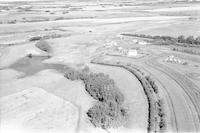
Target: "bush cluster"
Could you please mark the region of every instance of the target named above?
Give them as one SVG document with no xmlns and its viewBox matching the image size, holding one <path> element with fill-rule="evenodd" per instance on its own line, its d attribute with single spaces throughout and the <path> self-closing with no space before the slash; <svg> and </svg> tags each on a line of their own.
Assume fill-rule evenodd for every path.
<svg viewBox="0 0 200 133">
<path fill-rule="evenodd" d="M 79 71 L 71 68 L 67 68 L 64 75 L 67 78 L 73 80 L 81 80 L 84 82 L 86 91 L 95 99 L 99 101 L 97 104 L 88 110 L 87 114 L 90 119 L 91 122 L 94 126 L 99 127 L 106 129 L 106 128 L 122 126 L 126 122 L 128 114 L 126 109 L 123 108 L 122 105 L 124 101 L 124 96 L 119 90 L 116 86 L 113 80 L 109 78 L 109 76 L 102 73 L 95 73 L 89 72 L 89 68 L 85 68 Z"/>
<path fill-rule="evenodd" d="M 157 85 L 156 85 L 154 80 L 149 76 L 145 76 L 146 80 L 149 82 L 153 89 L 156 94 L 158 93 L 158 89 Z"/>
<path fill-rule="evenodd" d="M 28 40 L 32 42 L 33 41 L 37 41 L 42 39 L 42 37 L 40 36 L 34 36 L 36 37 L 32 37 Z"/>
<path fill-rule="evenodd" d="M 182 36 L 178 36 L 177 39 L 178 42 L 181 43 L 193 44 L 200 45 L 200 36 L 199 36 L 195 38 L 192 36 L 184 37 L 186 36 L 180 35 Z"/>
<path fill-rule="evenodd" d="M 50 46 L 46 41 L 42 40 L 41 40 L 35 44 L 35 46 L 42 50 L 46 52 L 50 52 L 51 51 L 51 47 Z"/>
<path fill-rule="evenodd" d="M 86 91 L 95 99 L 102 102 L 106 102 L 106 103 L 110 101 L 115 101 L 116 103 L 121 105 L 124 101 L 124 97 L 123 95 L 116 86 L 114 82 L 114 80 L 110 79 L 109 76 L 102 73 L 89 73 L 84 71 L 85 69 L 81 70 L 83 71 L 78 71 L 74 69 L 70 68 L 66 69 L 64 76 L 69 79 L 72 80 L 83 80 L 83 83 L 84 81 Z"/>
<path fill-rule="evenodd" d="M 160 130 L 164 130 L 166 127 L 165 115 L 164 110 L 164 103 L 162 99 L 160 99 L 157 101 L 158 115 L 160 117 L 159 126 Z"/>
<path fill-rule="evenodd" d="M 91 122 L 97 127 L 102 127 L 103 129 L 112 128 L 118 127 L 124 125 L 127 119 L 128 115 L 127 110 L 123 108 L 123 107 L 119 105 L 114 102 L 110 101 L 112 102 L 106 103 L 102 102 L 97 104 L 88 110 L 87 115 L 91 118 Z"/>
<path fill-rule="evenodd" d="M 158 100 L 156 102 L 158 114 L 159 118 L 160 118 L 159 125 L 160 130 L 164 130 L 166 128 L 165 117 L 164 107 L 164 103 L 162 99 L 158 98 Z M 145 76 L 146 79 L 149 83 L 156 94 L 158 94 L 158 89 L 157 85 L 156 85 L 154 80 L 149 76 Z"/>
<path fill-rule="evenodd" d="M 92 72 L 89 76 L 89 78 L 84 79 L 85 86 L 86 90 L 93 98 L 102 102 L 114 101 L 118 104 L 122 104 L 124 102 L 124 98 L 122 94 L 119 90 L 115 85 L 114 81 L 111 79 L 110 79 L 108 75 L 104 75 L 103 73 L 94 74 Z"/>
<path fill-rule="evenodd" d="M 81 72 L 77 71 L 76 70 L 71 68 L 67 68 L 65 71 L 65 72 L 64 76 L 68 79 L 73 80 L 80 80 L 81 78 Z M 84 76 L 86 76 L 85 74 Z M 82 75 L 83 75 L 83 74 L 82 73 Z"/>
</svg>

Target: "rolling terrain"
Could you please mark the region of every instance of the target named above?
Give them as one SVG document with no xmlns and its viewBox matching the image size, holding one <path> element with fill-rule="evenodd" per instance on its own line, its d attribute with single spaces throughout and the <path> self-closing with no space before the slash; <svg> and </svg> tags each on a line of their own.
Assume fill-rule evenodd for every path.
<svg viewBox="0 0 200 133">
<path fill-rule="evenodd" d="M 90 133 L 97 132 L 121 132 L 200 132 L 200 56 L 194 52 L 174 51 L 173 48 L 188 49 L 198 53 L 200 50 L 199 46 L 179 47 L 171 43 L 168 45 L 161 45 L 148 38 L 132 36 L 127 36 L 122 34 L 142 34 L 156 36 L 171 36 L 176 38 L 180 35 L 198 37 L 200 34 L 200 4 L 198 1 L 188 2 L 182 2 L 150 0 L 146 1 L 142 0 L 93 1 L 87 0 L 80 1 L 60 0 L 56 1 L 50 0 L 23 1 L 15 0 L 0 0 L 0 109 L 1 113 L 0 132 L 4 133 L 17 132 L 21 133 L 44 132 L 59 133 L 66 132 Z M 126 124 L 113 128 L 104 129 L 100 127 L 95 127 L 87 113 L 90 108 L 101 101 L 93 98 L 87 91 L 83 81 L 79 80 L 70 80 L 65 77 L 65 71 L 72 67 L 74 71 L 83 70 L 86 66 L 91 73 L 103 73 L 109 76 L 123 95 L 124 99 L 123 107 L 127 109 L 128 118 Z M 155 127 L 151 128 L 152 122 Z M 148 75 L 151 79 L 147 79 Z"/>
</svg>

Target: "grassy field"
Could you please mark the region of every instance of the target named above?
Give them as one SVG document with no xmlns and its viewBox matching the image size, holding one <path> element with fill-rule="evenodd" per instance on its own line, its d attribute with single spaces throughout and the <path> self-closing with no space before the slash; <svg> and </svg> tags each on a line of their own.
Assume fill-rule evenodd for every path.
<svg viewBox="0 0 200 133">
<path fill-rule="evenodd" d="M 43 131 L 41 130 L 46 130 L 46 131 L 50 129 L 55 132 L 65 132 L 66 128 L 69 132 L 73 132 L 76 131 L 77 123 L 79 119 L 79 112 L 78 108 L 69 102 L 65 101 L 62 99 L 43 90 L 43 89 L 35 87 L 31 88 L 8 96 L 6 96 L 0 99 L 1 111 L 1 132 L 7 133 L 14 132 L 12 131 L 19 133 L 24 133 L 28 131 L 31 132 L 38 132 L 42 133 Z"/>
</svg>

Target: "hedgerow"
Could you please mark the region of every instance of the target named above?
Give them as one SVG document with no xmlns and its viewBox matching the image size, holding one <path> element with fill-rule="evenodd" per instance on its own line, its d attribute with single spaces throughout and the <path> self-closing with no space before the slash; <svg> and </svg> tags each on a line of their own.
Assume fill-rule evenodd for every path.
<svg viewBox="0 0 200 133">
<path fill-rule="evenodd" d="M 32 37 L 28 40 L 32 42 L 33 41 L 37 41 L 42 39 L 42 37 L 40 36 L 34 36 L 36 37 Z"/>
<path fill-rule="evenodd" d="M 158 89 L 157 85 L 156 85 L 154 80 L 150 78 L 152 77 L 149 76 L 145 76 L 146 80 L 149 82 L 153 89 L 156 94 L 158 93 Z"/>
</svg>

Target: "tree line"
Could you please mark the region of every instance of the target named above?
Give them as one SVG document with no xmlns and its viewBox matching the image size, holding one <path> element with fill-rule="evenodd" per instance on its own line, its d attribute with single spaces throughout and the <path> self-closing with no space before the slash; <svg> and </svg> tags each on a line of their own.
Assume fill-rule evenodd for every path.
<svg viewBox="0 0 200 133">
<path fill-rule="evenodd" d="M 167 45 L 181 43 L 185 44 L 189 44 L 188 46 L 192 45 L 196 45 L 200 46 L 200 36 L 195 37 L 191 35 L 191 36 L 184 37 L 186 36 L 182 35 L 181 35 L 177 37 L 166 36 L 162 36 L 156 35 L 156 36 L 141 34 L 121 34 L 127 36 L 132 36 L 146 38 L 157 40 L 157 42 Z"/>
</svg>

